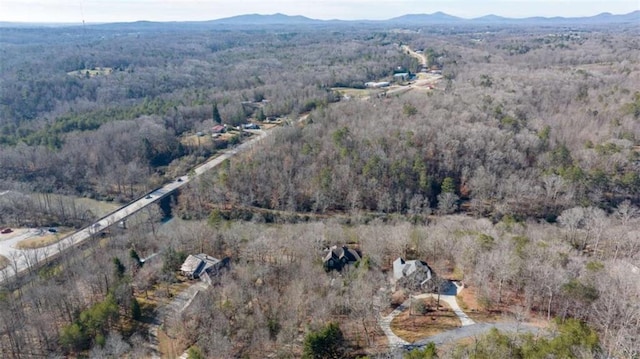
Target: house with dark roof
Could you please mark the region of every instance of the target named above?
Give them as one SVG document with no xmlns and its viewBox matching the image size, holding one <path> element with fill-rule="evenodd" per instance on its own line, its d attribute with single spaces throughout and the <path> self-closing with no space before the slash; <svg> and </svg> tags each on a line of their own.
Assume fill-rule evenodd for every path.
<svg viewBox="0 0 640 359">
<path fill-rule="evenodd" d="M 195 279 L 199 278 L 209 284 L 211 284 L 211 277 L 217 275 L 222 271 L 229 268 L 230 260 L 227 256 L 221 260 L 207 255 L 203 253 L 199 254 L 189 255 L 181 267 L 180 270 L 183 275 L 191 279 Z"/>
<path fill-rule="evenodd" d="M 346 246 L 337 247 L 339 246 L 333 246 L 328 248 L 327 252 L 323 260 L 323 264 L 326 271 L 337 270 L 339 271 L 347 265 L 352 264 L 360 260 L 361 260 L 361 253 L 355 249 L 349 248 Z"/>
<path fill-rule="evenodd" d="M 436 286 L 434 278 L 434 274 L 426 262 L 418 260 L 410 260 L 406 261 L 400 257 L 393 262 L 393 274 L 396 285 L 415 290 L 433 290 Z"/>
</svg>

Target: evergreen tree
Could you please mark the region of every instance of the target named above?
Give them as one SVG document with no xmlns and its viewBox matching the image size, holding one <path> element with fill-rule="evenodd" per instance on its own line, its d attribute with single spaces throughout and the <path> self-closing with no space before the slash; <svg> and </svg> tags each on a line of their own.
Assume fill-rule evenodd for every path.
<svg viewBox="0 0 640 359">
<path fill-rule="evenodd" d="M 222 119 L 219 112 L 218 108 L 217 103 L 215 103 L 213 104 L 212 115 L 213 121 L 219 124 L 223 123 L 222 122 Z"/>
<path fill-rule="evenodd" d="M 331 322 L 324 328 L 318 331 L 311 331 L 306 337 L 304 342 L 303 357 L 305 359 L 334 359 L 343 358 L 345 354 L 346 343 L 342 332 L 338 324 Z"/>
<path fill-rule="evenodd" d="M 140 319 L 142 316 L 141 308 L 139 303 L 135 297 L 132 298 L 131 310 L 131 314 L 133 319 L 136 320 L 140 320 Z"/>
<path fill-rule="evenodd" d="M 115 277 L 119 280 L 123 278 L 126 269 L 125 267 L 117 257 L 113 258 L 114 269 L 114 273 Z"/>
<path fill-rule="evenodd" d="M 129 253 L 130 254 L 130 258 L 139 266 L 137 267 L 141 267 L 143 263 L 140 258 L 137 252 L 132 248 Z"/>
</svg>

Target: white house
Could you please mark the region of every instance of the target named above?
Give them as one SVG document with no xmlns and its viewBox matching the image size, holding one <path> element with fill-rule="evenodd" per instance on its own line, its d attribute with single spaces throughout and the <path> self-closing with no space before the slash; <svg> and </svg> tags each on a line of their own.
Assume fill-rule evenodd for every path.
<svg viewBox="0 0 640 359">
<path fill-rule="evenodd" d="M 210 277 L 219 273 L 224 269 L 228 268 L 230 261 L 229 257 L 221 260 L 207 255 L 203 253 L 200 254 L 189 255 L 182 265 L 180 269 L 183 275 L 191 279 L 195 279 L 199 278 L 209 284 L 211 284 L 211 280 Z"/>
<path fill-rule="evenodd" d="M 418 260 L 412 260 L 406 261 L 400 257 L 393 262 L 393 274 L 396 284 L 413 289 L 426 289 L 432 287 L 434 284 L 432 280 L 433 274 L 431 269 L 426 262 Z"/>
</svg>

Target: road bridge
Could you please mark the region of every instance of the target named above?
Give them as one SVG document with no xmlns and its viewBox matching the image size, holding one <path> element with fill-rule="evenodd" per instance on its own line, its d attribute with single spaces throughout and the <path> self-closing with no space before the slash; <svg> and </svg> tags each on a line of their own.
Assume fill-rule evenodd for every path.
<svg viewBox="0 0 640 359">
<path fill-rule="evenodd" d="M 227 150 L 220 155 L 194 168 L 189 175 L 182 176 L 165 185 L 150 192 L 73 233 L 63 238 L 58 242 L 42 248 L 23 250 L 10 246 L 0 246 L 0 254 L 8 258 L 11 263 L 0 272 L 0 282 L 6 283 L 21 273 L 43 264 L 71 247 L 76 246 L 94 237 L 101 232 L 115 224 L 122 222 L 128 217 L 134 214 L 165 197 L 170 195 L 199 176 L 220 165 L 225 161 L 240 153 L 245 151 L 269 135 L 271 131 L 255 130 L 244 130 L 253 134 L 253 138 L 233 148 Z"/>
</svg>

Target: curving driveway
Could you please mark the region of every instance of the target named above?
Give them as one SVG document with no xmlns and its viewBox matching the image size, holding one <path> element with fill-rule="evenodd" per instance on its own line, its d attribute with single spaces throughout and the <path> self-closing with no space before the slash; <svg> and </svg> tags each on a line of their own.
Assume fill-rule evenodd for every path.
<svg viewBox="0 0 640 359">
<path fill-rule="evenodd" d="M 503 323 L 475 323 L 471 325 L 461 327 L 431 336 L 417 341 L 412 344 L 412 346 L 419 347 L 427 345 L 430 342 L 440 345 L 459 340 L 465 338 L 483 334 L 494 328 L 499 329 L 497 330 L 519 333 L 530 333 L 535 334 L 541 331 L 542 329 L 530 324 L 514 322 L 505 322 Z"/>
<path fill-rule="evenodd" d="M 397 336 L 393 331 L 390 326 L 393 319 L 403 311 L 410 306 L 413 299 L 422 299 L 430 297 L 437 298 L 437 294 L 428 293 L 413 296 L 404 302 L 388 315 L 383 317 L 379 316 L 378 323 L 387 337 L 391 348 L 403 347 L 412 344 Z M 476 323 L 468 317 L 457 304 L 456 296 L 463 288 L 456 283 L 451 281 L 451 285 L 445 290 L 445 294 L 440 294 L 440 299 L 448 304 L 461 321 L 462 326 L 474 325 Z"/>
<path fill-rule="evenodd" d="M 456 295 L 462 291 L 463 287 L 452 281 L 451 285 L 445 290 L 445 294 L 440 294 L 440 299 L 449 305 L 461 322 L 461 327 L 431 336 L 419 340 L 413 343 L 410 343 L 399 337 L 393 332 L 390 325 L 393 319 L 403 311 L 410 306 L 412 299 L 422 299 L 430 297 L 437 298 L 437 294 L 430 293 L 420 294 L 412 297 L 404 302 L 388 315 L 383 317 L 379 316 L 378 323 L 387 337 L 390 349 L 405 348 L 416 348 L 424 346 L 431 342 L 439 345 L 482 334 L 493 328 L 497 328 L 499 330 L 520 333 L 538 333 L 542 329 L 530 324 L 515 322 L 493 323 L 475 323 L 459 306 L 456 299 Z"/>
</svg>

